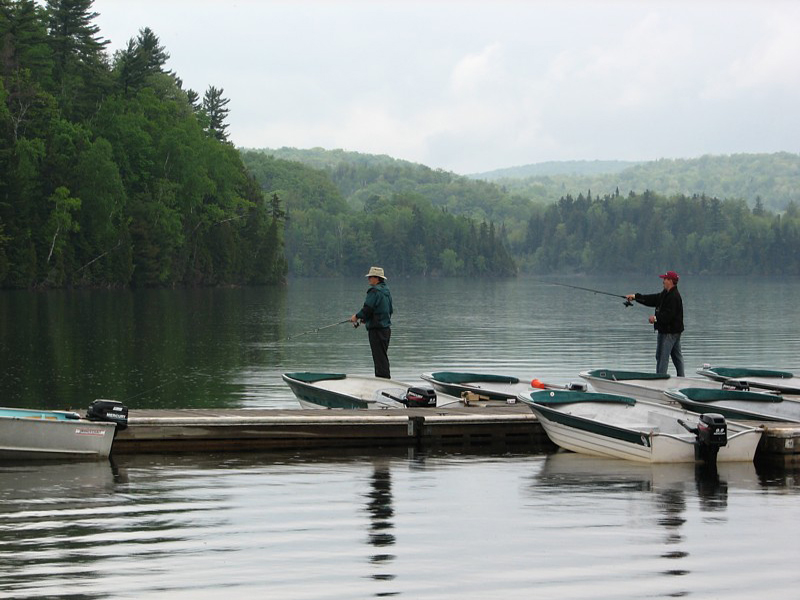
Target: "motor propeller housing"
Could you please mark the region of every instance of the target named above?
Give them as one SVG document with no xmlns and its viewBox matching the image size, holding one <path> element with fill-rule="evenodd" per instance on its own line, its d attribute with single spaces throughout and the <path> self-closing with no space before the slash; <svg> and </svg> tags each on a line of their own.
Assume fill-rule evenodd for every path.
<svg viewBox="0 0 800 600">
<path fill-rule="evenodd" d="M 727 445 L 727 422 L 723 415 L 715 413 L 706 413 L 700 415 L 700 419 L 697 427 L 697 433 L 698 443 L 706 446 L 710 446 L 719 448 Z"/>
<path fill-rule="evenodd" d="M 695 446 L 695 458 L 710 465 L 716 465 L 718 450 L 727 445 L 727 422 L 723 415 L 716 413 L 705 413 L 699 415 L 699 421 L 696 428 L 691 427 L 681 419 L 677 421 L 688 431 L 696 435 Z"/>
</svg>

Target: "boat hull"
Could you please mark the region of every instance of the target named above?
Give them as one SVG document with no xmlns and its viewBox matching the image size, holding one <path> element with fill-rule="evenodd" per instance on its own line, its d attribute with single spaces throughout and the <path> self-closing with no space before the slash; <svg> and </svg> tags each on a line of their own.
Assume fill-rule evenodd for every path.
<svg viewBox="0 0 800 600">
<path fill-rule="evenodd" d="M 666 390 L 672 388 L 695 387 L 706 387 L 710 389 L 720 389 L 721 383 L 705 379 L 669 376 L 665 377 L 655 377 L 647 373 L 624 372 L 602 369 L 580 372 L 580 377 L 587 381 L 596 391 L 605 393 L 626 395 L 639 399 L 655 402 L 668 402 L 669 400 L 665 395 Z"/>
<path fill-rule="evenodd" d="M 515 377 L 501 375 L 453 372 L 422 373 L 421 378 L 430 383 L 437 392 L 454 397 L 460 398 L 467 393 L 475 394 L 483 400 L 503 402 L 516 402 L 518 394 L 532 389 L 528 382 L 523 382 Z"/>
<path fill-rule="evenodd" d="M 762 392 L 715 390 L 693 388 L 666 390 L 667 397 L 678 403 L 686 409 L 698 413 L 713 413 L 722 414 L 726 419 L 770 422 L 789 422 L 800 423 L 800 400 L 783 397 L 773 394 Z"/>
<path fill-rule="evenodd" d="M 299 372 L 282 374 L 282 377 L 295 395 L 302 408 L 317 409 L 372 409 L 409 408 L 403 399 L 409 389 L 414 387 L 406 383 L 393 380 L 373 377 L 348 375 L 337 373 L 320 373 Z M 432 407 L 461 403 L 457 398 L 437 398 Z"/>
<path fill-rule="evenodd" d="M 697 462 L 695 436 L 685 430 L 681 433 L 680 419 L 691 424 L 697 422 L 698 414 L 660 404 L 630 399 L 618 406 L 609 406 L 608 402 L 588 402 L 566 403 L 557 407 L 544 405 L 536 401 L 537 395 L 548 392 L 536 392 L 528 395 L 520 395 L 520 400 L 526 403 L 537 417 L 551 441 L 560 447 L 577 453 L 649 463 Z M 720 448 L 717 457 L 717 462 L 752 461 L 763 430 L 729 423 L 727 445 Z M 585 396 L 599 396 L 599 394 L 589 394 Z"/>
<path fill-rule="evenodd" d="M 740 386 L 752 389 L 770 390 L 793 395 L 800 395 L 800 378 L 790 372 L 757 368 L 742 367 L 744 368 L 716 367 L 706 365 L 696 372 L 702 376 L 711 380 L 730 384 L 734 383 Z"/>
<path fill-rule="evenodd" d="M 25 411 L 14 416 L 15 409 L 0 409 L 0 456 L 4 458 L 31 460 L 96 459 L 107 458 L 111 451 L 116 426 L 114 423 L 94 422 L 83 419 L 60 419 L 56 417 L 41 416 L 35 417 L 33 413 L 40 415 L 57 414 L 35 411 Z"/>
</svg>

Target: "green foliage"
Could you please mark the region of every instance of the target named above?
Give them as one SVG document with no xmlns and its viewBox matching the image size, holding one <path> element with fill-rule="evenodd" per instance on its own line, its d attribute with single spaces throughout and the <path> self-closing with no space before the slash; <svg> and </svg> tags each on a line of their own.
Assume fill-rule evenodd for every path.
<svg viewBox="0 0 800 600">
<path fill-rule="evenodd" d="M 556 196 L 552 202 L 540 203 L 492 183 L 476 181 L 391 158 L 341 151 L 283 149 L 243 152 L 243 159 L 266 191 L 277 190 L 288 200 L 287 253 L 293 275 L 330 275 L 358 273 L 365 263 L 384 265 L 401 274 L 482 276 L 514 274 L 517 264 L 525 272 L 650 272 L 672 266 L 689 272 L 798 274 L 797 203 L 789 202 L 781 216 L 769 211 L 763 196 L 757 196 L 752 212 L 743 199 L 723 199 L 702 194 L 675 194 L 667 196 L 648 191 L 621 195 L 615 184 L 602 198 L 589 192 Z M 789 166 L 797 157 L 782 154 L 769 157 L 759 169 L 790 172 Z M 703 170 L 712 173 L 714 160 L 706 160 Z M 753 162 L 741 157 L 743 167 Z"/>
<path fill-rule="evenodd" d="M 547 174 L 520 177 L 521 167 L 508 173 L 496 172 L 506 176 L 485 175 L 511 193 L 522 195 L 538 203 L 550 203 L 567 194 L 573 195 L 590 190 L 602 195 L 628 192 L 643 193 L 649 189 L 665 195 L 703 195 L 733 200 L 742 198 L 752 208 L 759 202 L 762 207 L 775 211 L 784 211 L 789 203 L 800 197 L 800 155 L 783 152 L 771 154 L 737 154 L 726 156 L 705 156 L 697 159 L 661 160 L 637 164 L 621 170 L 610 167 L 606 173 L 587 174 L 561 173 L 553 166 Z"/>
<path fill-rule="evenodd" d="M 679 195 L 670 198 L 647 192 L 625 196 L 563 198 L 555 205 L 540 209 L 529 221 L 524 247 L 518 248 L 526 269 L 535 272 L 658 272 L 670 268 L 686 273 L 800 275 L 800 215 L 786 213 L 782 215 L 751 211 L 742 200 L 721 200 L 712 197 Z"/>
<path fill-rule="evenodd" d="M 176 76 L 164 69 L 169 56 L 151 29 L 145 27 L 110 64 L 99 29 L 92 23 L 91 0 L 49 0 L 45 10 L 32 2 L 3 0 L 0 12 L 0 200 L 0 283 L 3 287 L 220 285 L 281 282 L 286 274 L 282 235 L 284 213 L 279 201 L 269 203 L 246 172 L 239 153 L 224 141 L 226 101 L 218 90 L 213 121 L 195 107 Z"/>
<path fill-rule="evenodd" d="M 360 192 L 364 202 L 347 202 L 335 182 L 349 166 L 335 166 L 333 175 L 319 160 L 309 161 L 318 168 L 254 151 L 244 151 L 242 159 L 267 194 L 278 194 L 284 199 L 287 214 L 286 249 L 290 273 L 300 276 L 327 276 L 361 274 L 365 264 L 380 264 L 398 275 L 508 276 L 516 274 L 516 266 L 507 251 L 503 238 L 485 221 L 451 214 L 445 207 L 435 206 L 428 196 L 412 191 L 391 191 L 405 185 L 412 189 L 414 167 L 409 164 L 398 165 L 379 157 L 384 167 L 365 163 L 360 169 L 355 167 L 352 176 L 374 181 L 392 182 L 386 194 Z M 419 171 L 426 182 L 440 181 L 449 186 L 451 175 L 424 168 Z M 377 187 L 366 183 L 366 189 L 376 191 Z"/>
</svg>

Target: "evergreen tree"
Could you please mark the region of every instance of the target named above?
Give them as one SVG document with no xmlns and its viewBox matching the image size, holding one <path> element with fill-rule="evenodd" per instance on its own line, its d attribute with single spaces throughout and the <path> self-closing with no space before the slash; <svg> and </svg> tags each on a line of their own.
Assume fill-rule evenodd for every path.
<svg viewBox="0 0 800 600">
<path fill-rule="evenodd" d="M 76 117 L 86 116 L 93 110 L 106 88 L 104 75 L 106 61 L 104 50 L 110 41 L 102 39 L 98 25 L 91 22 L 99 15 L 92 11 L 93 0 L 47 0 L 48 25 L 55 64 L 56 93 L 61 107 L 69 116 Z"/>
<path fill-rule="evenodd" d="M 227 135 L 226 131 L 228 126 L 225 122 L 230 111 L 227 107 L 230 101 L 222 96 L 224 90 L 210 85 L 203 98 L 203 110 L 208 118 L 208 132 L 220 141 L 227 142 Z"/>
</svg>

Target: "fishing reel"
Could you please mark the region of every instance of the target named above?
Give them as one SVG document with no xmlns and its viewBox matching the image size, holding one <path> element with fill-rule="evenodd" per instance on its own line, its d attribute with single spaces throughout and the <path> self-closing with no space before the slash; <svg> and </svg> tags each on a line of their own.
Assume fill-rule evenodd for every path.
<svg viewBox="0 0 800 600">
<path fill-rule="evenodd" d="M 626 298 L 625 297 L 624 305 L 625 307 L 629 307 L 633 306 L 633 302 L 632 302 Z"/>
</svg>

